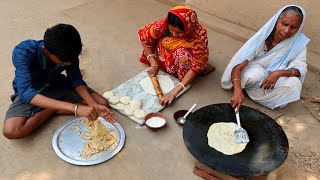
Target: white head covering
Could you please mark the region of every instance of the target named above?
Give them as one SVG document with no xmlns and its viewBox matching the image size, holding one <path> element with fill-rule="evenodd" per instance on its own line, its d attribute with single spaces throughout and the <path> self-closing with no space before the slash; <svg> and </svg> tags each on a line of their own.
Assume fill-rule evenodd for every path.
<svg viewBox="0 0 320 180">
<path fill-rule="evenodd" d="M 286 39 L 282 41 L 265 54 L 267 55 L 270 54 L 286 46 L 287 46 L 287 50 L 283 52 L 284 53 L 276 58 L 279 60 L 274 60 L 271 64 L 267 69 L 269 73 L 276 70 L 281 69 L 286 69 L 295 68 L 299 70 L 301 75 L 300 80 L 303 82 L 306 73 L 304 68 L 298 67 L 287 67 L 288 63 L 294 59 L 308 43 L 311 40 L 305 36 L 301 31 L 304 25 L 306 14 L 304 9 L 298 6 L 294 5 L 289 5 L 280 9 L 261 29 L 242 46 L 239 50 L 233 57 L 224 72 L 222 77 L 221 82 L 223 88 L 228 89 L 232 87 L 231 74 L 232 70 L 236 65 L 240 64 L 246 60 L 262 45 L 273 30 L 276 24 L 279 17 L 284 9 L 291 6 L 296 6 L 302 11 L 303 15 L 303 19 L 299 29 L 295 35 L 290 38 Z"/>
</svg>

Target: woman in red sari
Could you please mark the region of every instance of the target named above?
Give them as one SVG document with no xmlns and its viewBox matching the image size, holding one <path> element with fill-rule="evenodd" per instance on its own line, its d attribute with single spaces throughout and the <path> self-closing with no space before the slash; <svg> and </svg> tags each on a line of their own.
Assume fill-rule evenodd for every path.
<svg viewBox="0 0 320 180">
<path fill-rule="evenodd" d="M 148 72 L 149 76 L 157 76 L 159 69 L 160 69 L 177 76 L 181 82 L 167 94 L 160 99 L 160 104 L 165 105 L 170 104 L 181 91 L 195 79 L 196 75 L 206 71 L 208 63 L 208 57 L 209 53 L 208 48 L 208 44 L 207 31 L 198 21 L 195 11 L 185 6 L 176 6 L 170 10 L 166 17 L 156 22 L 153 22 L 143 27 L 139 31 L 139 37 L 144 49 L 140 61 L 149 66 Z"/>
</svg>

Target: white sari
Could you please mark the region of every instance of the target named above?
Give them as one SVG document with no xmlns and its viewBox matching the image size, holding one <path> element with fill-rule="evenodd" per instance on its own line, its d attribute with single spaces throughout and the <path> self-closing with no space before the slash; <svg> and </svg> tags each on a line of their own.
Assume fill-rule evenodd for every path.
<svg viewBox="0 0 320 180">
<path fill-rule="evenodd" d="M 299 100 L 303 82 L 307 71 L 306 56 L 306 46 L 309 40 L 301 31 L 302 27 L 303 27 L 306 15 L 304 10 L 300 7 L 299 7 L 303 13 L 303 20 L 297 33 L 292 37 L 281 42 L 269 51 L 265 51 L 265 41 L 274 28 L 275 25 L 281 13 L 287 6 L 281 9 L 251 38 L 244 44 L 231 60 L 223 74 L 221 81 L 222 88 L 228 89 L 232 88 L 231 72 L 236 65 L 240 64 L 246 60 L 250 60 L 247 66 L 241 73 L 241 85 L 246 91 L 251 99 L 269 108 L 273 109 L 278 107 L 282 107 L 291 102 Z M 284 70 L 292 68 L 298 69 L 300 73 L 300 77 L 280 77 L 273 89 L 267 90 L 260 89 L 260 83 L 272 72 L 276 70 Z"/>
</svg>

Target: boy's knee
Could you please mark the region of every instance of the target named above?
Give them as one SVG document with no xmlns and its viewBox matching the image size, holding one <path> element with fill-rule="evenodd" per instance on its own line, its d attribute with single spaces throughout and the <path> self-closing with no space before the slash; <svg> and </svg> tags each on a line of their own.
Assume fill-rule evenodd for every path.
<svg viewBox="0 0 320 180">
<path fill-rule="evenodd" d="M 13 139 L 11 138 L 15 135 L 14 134 L 13 132 L 14 132 L 13 128 L 7 125 L 5 124 L 7 123 L 4 123 L 3 130 L 3 136 L 9 139 Z"/>
<path fill-rule="evenodd" d="M 3 128 L 3 136 L 7 138 L 8 139 L 19 139 L 23 138 L 22 134 L 18 129 L 20 128 L 15 127 L 14 124 L 11 123 L 7 121 L 5 121 Z"/>
</svg>

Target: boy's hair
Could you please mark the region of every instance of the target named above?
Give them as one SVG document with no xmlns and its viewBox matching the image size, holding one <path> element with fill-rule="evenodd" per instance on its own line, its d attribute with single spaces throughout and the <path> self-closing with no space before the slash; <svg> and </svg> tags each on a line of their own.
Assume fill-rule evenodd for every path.
<svg viewBox="0 0 320 180">
<path fill-rule="evenodd" d="M 65 62 L 72 61 L 78 58 L 78 57 L 81 52 L 82 48 L 82 44 L 79 32 L 71 25 L 65 24 L 58 24 L 48 29 L 47 29 L 44 35 L 44 44 L 45 48 L 49 51 L 49 53 L 57 56 L 60 60 Z"/>
<path fill-rule="evenodd" d="M 174 14 L 170 12 L 169 11 L 168 16 L 167 22 L 170 26 L 171 25 L 175 27 L 177 27 L 181 30 L 184 31 L 184 25 L 180 18 Z"/>
</svg>

